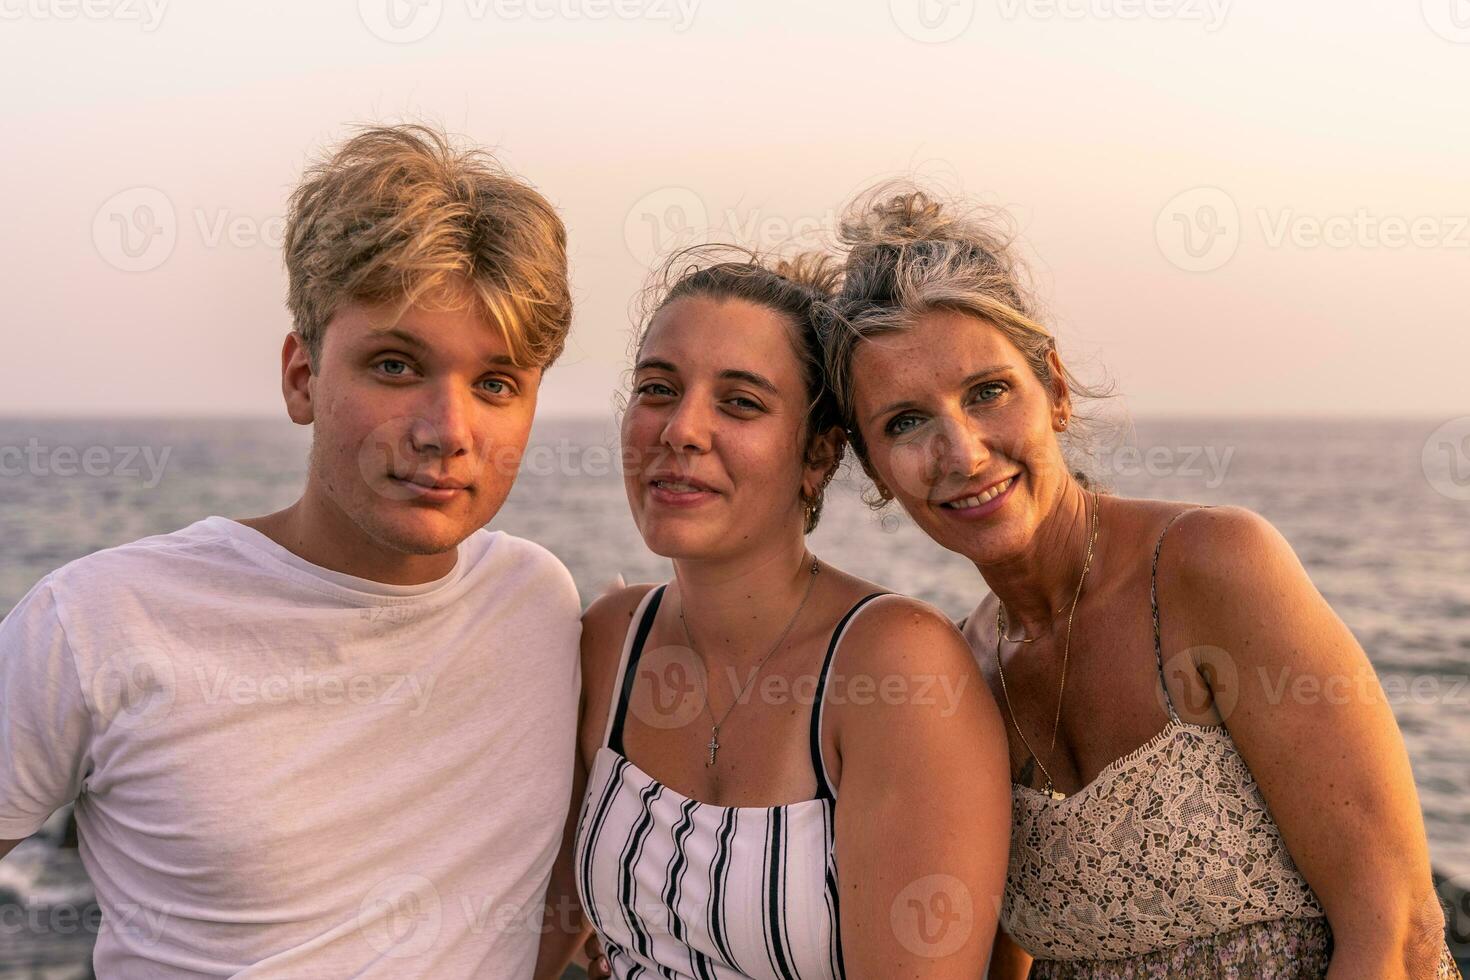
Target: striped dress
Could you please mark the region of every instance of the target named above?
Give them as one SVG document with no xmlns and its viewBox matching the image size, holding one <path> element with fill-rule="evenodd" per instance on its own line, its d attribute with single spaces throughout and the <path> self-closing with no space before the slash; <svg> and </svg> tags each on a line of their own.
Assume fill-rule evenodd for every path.
<svg viewBox="0 0 1470 980">
<path fill-rule="evenodd" d="M 663 978 L 667 980 L 835 980 L 843 977 L 834 853 L 835 798 L 822 757 L 819 737 L 823 694 L 837 644 L 858 609 L 881 593 L 864 598 L 845 614 L 834 631 L 819 674 L 810 727 L 810 747 L 818 788 L 816 798 L 788 805 L 727 807 L 691 800 L 650 777 L 624 755 L 622 733 L 639 658 L 666 586 L 651 590 L 638 607 L 625 644 L 606 735 L 592 766 L 577 828 L 575 854 L 579 895 L 584 909 L 600 936 L 614 979 Z"/>
</svg>

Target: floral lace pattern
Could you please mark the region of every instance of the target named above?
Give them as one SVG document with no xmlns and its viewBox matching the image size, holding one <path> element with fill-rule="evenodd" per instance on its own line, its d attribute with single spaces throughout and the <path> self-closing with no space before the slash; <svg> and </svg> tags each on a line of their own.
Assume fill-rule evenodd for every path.
<svg viewBox="0 0 1470 980">
<path fill-rule="evenodd" d="M 1218 935 L 1190 940 L 1159 952 L 1118 960 L 1090 961 L 1038 961 L 1029 972 L 1030 980 L 1239 980 L 1246 977 L 1274 980 L 1322 980 L 1329 968 L 1333 946 L 1331 930 L 1324 918 L 1284 919 L 1258 923 Z M 1436 980 L 1460 980 L 1460 971 L 1445 947 L 1435 974 Z"/>
<path fill-rule="evenodd" d="M 1263 921 L 1322 917 L 1322 908 L 1291 859 L 1253 777 L 1225 728 L 1191 725 L 1175 718 L 1156 736 L 1129 756 L 1109 764 L 1090 785 L 1061 801 L 1019 785 L 1013 795 L 1013 837 L 1002 917 L 1008 935 L 1039 960 L 1105 960 L 1139 956 Z"/>
</svg>

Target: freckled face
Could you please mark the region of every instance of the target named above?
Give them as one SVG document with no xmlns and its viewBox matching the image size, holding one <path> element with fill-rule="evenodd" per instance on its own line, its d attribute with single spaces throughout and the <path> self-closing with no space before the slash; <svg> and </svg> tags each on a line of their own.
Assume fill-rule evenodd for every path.
<svg viewBox="0 0 1470 980">
<path fill-rule="evenodd" d="M 317 369 L 311 378 L 313 439 L 310 465 L 312 483 L 373 541 L 390 550 L 419 555 L 446 552 L 493 517 L 510 491 L 531 428 L 542 369 L 514 366 L 500 331 L 470 310 L 443 312 L 412 308 L 396 319 L 387 308 L 350 304 L 338 312 L 326 329 Z"/>
<path fill-rule="evenodd" d="M 984 565 L 1024 552 L 1044 517 L 1053 509 L 1069 478 L 1052 423 L 1067 407 L 1064 386 L 1050 388 L 1037 379 L 1022 354 L 996 327 L 974 317 L 951 311 L 934 311 L 920 317 L 910 329 L 875 337 L 858 345 L 853 362 L 855 419 L 865 442 L 871 471 L 919 526 L 940 545 Z"/>
<path fill-rule="evenodd" d="M 781 315 L 753 303 L 694 296 L 669 302 L 653 319 L 639 352 L 630 401 L 621 428 L 626 490 L 633 516 L 650 550 L 670 558 L 710 559 L 744 550 L 763 537 L 801 534 L 802 515 L 800 503 L 807 404 L 806 384 L 793 345 L 792 328 Z"/>
</svg>

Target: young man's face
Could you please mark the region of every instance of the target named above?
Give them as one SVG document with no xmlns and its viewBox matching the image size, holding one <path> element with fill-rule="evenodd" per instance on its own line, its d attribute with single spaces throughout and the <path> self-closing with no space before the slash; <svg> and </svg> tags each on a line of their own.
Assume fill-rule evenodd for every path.
<svg viewBox="0 0 1470 980">
<path fill-rule="evenodd" d="M 340 309 L 326 328 L 316 369 L 309 380 L 311 422 L 314 428 L 308 491 L 338 510 L 380 549 L 422 556 L 447 552 L 494 517 L 510 490 L 530 432 L 542 370 L 513 365 L 501 333 L 471 308 L 445 312 L 412 307 L 396 318 L 393 308 L 351 304 Z"/>
</svg>

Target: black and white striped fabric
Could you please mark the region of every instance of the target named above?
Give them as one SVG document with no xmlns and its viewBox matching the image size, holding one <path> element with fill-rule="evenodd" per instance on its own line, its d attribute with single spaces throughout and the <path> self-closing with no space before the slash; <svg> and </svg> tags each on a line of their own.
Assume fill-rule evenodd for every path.
<svg viewBox="0 0 1470 980">
<path fill-rule="evenodd" d="M 867 596 L 847 612 L 834 631 L 819 677 L 809 735 L 818 788 L 817 798 L 783 806 L 724 807 L 692 800 L 659 783 L 632 763 L 623 753 L 622 732 L 638 660 L 666 586 L 651 590 L 639 606 L 623 650 L 617 693 L 604 741 L 595 758 L 577 828 L 576 862 L 580 900 L 602 940 L 615 980 L 738 980 L 836 980 L 844 977 L 840 945 L 836 871 L 833 853 L 835 800 L 821 755 L 819 738 L 822 696 L 838 643 L 857 610 L 883 592 Z"/>
</svg>

